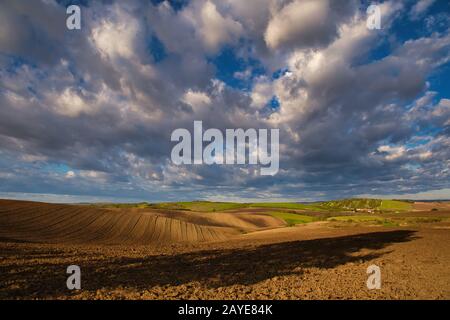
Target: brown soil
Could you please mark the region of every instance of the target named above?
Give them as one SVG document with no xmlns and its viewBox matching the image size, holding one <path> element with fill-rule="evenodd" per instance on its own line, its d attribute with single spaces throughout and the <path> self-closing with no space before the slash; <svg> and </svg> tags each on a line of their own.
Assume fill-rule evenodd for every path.
<svg viewBox="0 0 450 320">
<path fill-rule="evenodd" d="M 412 227 L 392 228 L 321 222 L 280 229 L 280 221 L 261 218 L 261 213 L 245 213 L 243 219 L 236 213 L 230 213 L 231 217 L 219 213 L 194 215 L 191 221 L 184 213 L 177 216 L 139 210 L 104 210 L 87 207 L 6 201 L 0 201 L 0 299 L 116 299 L 120 298 L 133 299 L 450 299 L 450 226 L 448 222 L 429 223 Z M 66 287 L 66 267 L 73 264 L 80 265 L 82 274 L 82 291 L 69 291 Z M 367 267 L 373 263 L 381 268 L 382 285 L 380 290 L 367 290 Z M 236 215 L 237 222 L 231 222 Z"/>
<path fill-rule="evenodd" d="M 86 244 L 146 244 L 224 240 L 232 236 L 245 232 L 285 226 L 284 221 L 270 216 L 259 214 L 219 213 L 202 213 L 175 211 L 124 209 L 120 210 L 111 210 L 79 205 L 64 205 L 4 200 L 0 200 L 0 238 L 32 242 Z"/>
<path fill-rule="evenodd" d="M 439 211 L 443 210 L 450 211 L 450 202 L 448 201 L 444 201 L 440 202 L 415 202 L 413 205 L 413 209 L 419 211 L 430 211 L 434 209 Z"/>
</svg>

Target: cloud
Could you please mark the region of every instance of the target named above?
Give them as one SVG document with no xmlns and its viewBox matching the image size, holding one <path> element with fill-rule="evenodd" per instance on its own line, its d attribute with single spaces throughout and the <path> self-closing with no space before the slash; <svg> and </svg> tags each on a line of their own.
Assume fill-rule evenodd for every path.
<svg viewBox="0 0 450 320">
<path fill-rule="evenodd" d="M 439 122 L 439 124 L 445 126 L 449 126 L 450 124 L 450 100 L 448 99 L 442 99 L 432 112 L 432 115 L 435 120 Z"/>
<path fill-rule="evenodd" d="M 158 200 L 207 199 L 314 199 L 346 197 L 361 193 L 382 194 L 448 188 L 450 148 L 449 98 L 444 90 L 434 86 L 450 61 L 450 37 L 448 32 L 426 32 L 400 39 L 395 24 L 410 13 L 400 2 L 386 1 L 381 4 L 384 30 L 376 31 L 366 29 L 365 10 L 360 10 L 357 1 L 263 0 L 236 1 L 194 0 L 176 8 L 167 2 L 132 1 L 91 2 L 83 10 L 82 30 L 74 32 L 65 30 L 65 8 L 56 2 L 6 1 L 0 5 L 0 192 L 53 193 L 107 197 L 119 194 L 123 197 Z M 260 177 L 255 166 L 174 166 L 170 160 L 170 134 L 176 127 L 192 130 L 193 120 L 202 120 L 205 128 L 280 128 L 280 172 L 274 177 Z M 227 72 L 239 79 L 243 87 L 222 76 Z M 280 107 L 270 108 L 269 103 L 275 96 Z M 224 58 L 223 51 L 232 52 L 233 59 Z"/>
<path fill-rule="evenodd" d="M 102 19 L 92 30 L 91 38 L 94 44 L 101 54 L 103 58 L 107 59 L 108 58 L 113 59 L 118 57 L 127 59 L 131 59 L 135 58 L 136 46 L 137 38 L 140 32 L 139 20 L 118 7 L 115 7 L 112 14 Z"/>
<path fill-rule="evenodd" d="M 67 172 L 65 176 L 66 178 L 70 179 L 75 177 L 76 175 L 74 171 L 71 170 Z"/>
<path fill-rule="evenodd" d="M 385 145 L 378 147 L 378 149 L 377 149 L 379 152 L 387 154 L 385 157 L 386 160 L 393 160 L 397 159 L 401 157 L 405 154 L 406 149 L 402 146 L 397 147 L 393 147 L 388 145 Z"/>
<path fill-rule="evenodd" d="M 435 0 L 419 0 L 411 9 L 410 13 L 410 17 L 413 19 L 417 19 L 427 11 L 435 2 Z"/>
<path fill-rule="evenodd" d="M 0 51 L 10 54 L 23 56 L 34 62 L 51 65 L 59 55 L 64 54 L 67 48 L 56 44 L 63 42 L 64 33 L 64 29 L 59 27 L 65 23 L 65 9 L 55 3 L 49 2 L 35 1 L 31 3 L 24 1 L 3 1 L 0 7 Z"/>
<path fill-rule="evenodd" d="M 194 108 L 194 111 L 201 109 L 210 105 L 211 104 L 211 100 L 209 96 L 206 93 L 202 92 L 198 92 L 190 90 L 188 90 L 184 95 L 182 99 L 182 101 L 188 104 Z"/>
<path fill-rule="evenodd" d="M 274 14 L 269 23 L 266 30 L 265 37 L 266 42 L 269 48 L 273 49 L 277 49 L 285 47 L 292 48 L 319 47 L 325 45 L 331 41 L 337 36 L 338 26 L 351 12 L 351 8 L 355 5 L 353 1 L 335 3 L 334 1 L 322 0 L 296 0 L 287 4 Z"/>
<path fill-rule="evenodd" d="M 239 37 L 242 32 L 242 27 L 240 23 L 229 17 L 223 17 L 217 10 L 216 6 L 211 1 L 206 1 L 203 6 L 200 13 L 200 26 L 199 30 L 206 48 L 211 51 L 216 51 L 224 44 L 229 44 L 235 42 Z"/>
<path fill-rule="evenodd" d="M 270 80 L 265 77 L 260 77 L 255 80 L 255 82 L 251 95 L 252 101 L 251 106 L 255 108 L 260 109 L 267 105 L 270 99 L 273 97 L 274 93 L 272 84 Z"/>
<path fill-rule="evenodd" d="M 57 96 L 51 96 L 50 99 L 55 101 L 58 107 L 57 112 L 70 117 L 75 117 L 79 115 L 84 112 L 89 112 L 92 110 L 89 106 L 79 94 L 72 88 L 66 88 L 61 95 Z"/>
</svg>

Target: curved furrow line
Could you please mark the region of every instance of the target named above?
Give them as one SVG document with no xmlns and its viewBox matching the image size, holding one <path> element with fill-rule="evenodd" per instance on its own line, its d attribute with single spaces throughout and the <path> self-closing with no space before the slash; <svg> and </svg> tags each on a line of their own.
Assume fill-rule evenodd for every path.
<svg viewBox="0 0 450 320">
<path fill-rule="evenodd" d="M 64 240 L 67 235 L 71 234 L 80 228 L 85 224 L 85 221 L 89 221 L 88 218 L 92 216 L 97 216 L 100 214 L 92 214 L 92 212 L 86 211 L 78 211 L 73 214 L 67 217 L 59 223 L 50 230 L 58 237 L 58 240 Z"/>
<path fill-rule="evenodd" d="M 89 233 L 91 233 L 89 229 L 89 228 L 102 218 L 105 213 L 103 212 L 97 213 L 99 212 L 94 212 L 92 213 L 94 214 L 90 215 L 90 220 L 84 226 L 77 228 L 79 229 L 74 230 L 73 234 L 74 234 L 84 229 Z M 80 234 L 79 237 L 76 238 L 77 242 L 80 242 L 80 236 L 85 236 L 86 232 Z"/>
<path fill-rule="evenodd" d="M 170 241 L 172 239 L 171 234 L 172 222 L 173 224 L 173 219 L 169 218 L 166 218 L 166 221 L 164 231 L 165 231 L 163 241 Z"/>
<path fill-rule="evenodd" d="M 131 214 L 126 217 L 126 222 L 118 234 L 117 239 L 121 241 L 121 243 L 125 243 L 125 241 L 127 237 L 132 229 L 136 219 L 137 219 L 137 216 L 133 214 Z"/>
<path fill-rule="evenodd" d="M 182 222 L 179 220 L 174 220 L 174 227 L 176 238 L 175 240 L 178 241 L 183 241 L 183 239 L 181 227 Z"/>
<path fill-rule="evenodd" d="M 84 230 L 102 216 L 102 213 L 97 213 L 90 211 L 85 211 L 87 212 L 80 213 L 77 218 L 76 223 L 72 223 L 69 219 L 57 230 L 60 235 L 60 239 L 64 241 L 77 240 L 80 236 L 84 234 Z"/>
<path fill-rule="evenodd" d="M 146 243 L 146 239 L 148 234 L 150 230 L 153 219 L 153 217 L 149 216 L 147 216 L 147 222 L 145 226 L 144 230 L 141 237 L 139 238 L 138 242 L 144 244 Z"/>
<path fill-rule="evenodd" d="M 174 221 L 176 220 L 169 218 L 166 224 L 166 239 L 164 240 L 173 240 L 174 236 L 173 231 Z"/>
<path fill-rule="evenodd" d="M 135 214 L 133 214 L 128 217 L 128 221 L 126 225 L 126 228 L 122 229 L 121 233 L 118 237 L 122 243 L 126 243 L 130 241 L 130 234 L 132 231 L 134 226 L 138 220 L 140 218 Z"/>
<path fill-rule="evenodd" d="M 74 207 L 69 209 L 63 210 L 56 210 L 56 212 L 60 214 L 50 217 L 48 216 L 43 219 L 42 217 L 33 217 L 27 220 L 26 223 L 22 222 L 16 222 L 13 227 L 16 232 L 23 233 L 35 233 L 39 234 L 50 230 L 50 228 L 64 220 L 66 216 L 71 215 L 74 213 L 79 212 L 81 209 Z"/>
<path fill-rule="evenodd" d="M 190 224 L 190 226 L 192 230 L 192 237 L 191 241 L 198 241 L 198 232 L 197 227 L 195 224 L 191 226 Z"/>
<path fill-rule="evenodd" d="M 155 222 L 157 218 L 157 216 L 151 216 L 150 220 L 149 221 L 148 228 L 146 231 L 146 232 L 145 236 L 143 240 L 143 244 L 150 244 L 155 228 Z"/>
<path fill-rule="evenodd" d="M 208 235 L 208 240 L 215 240 L 216 238 L 217 237 L 213 235 L 213 233 L 214 229 L 210 227 L 208 229 L 207 227 L 205 231 L 208 233 L 209 237 Z"/>
<path fill-rule="evenodd" d="M 68 241 L 73 240 L 79 239 L 79 238 L 82 234 L 83 230 L 84 232 L 88 232 L 88 227 L 92 224 L 88 222 L 87 224 L 83 225 L 79 225 L 76 227 L 78 228 L 66 233 L 65 236 L 64 240 Z M 95 213 L 90 212 L 88 218 L 92 216 L 95 218 L 96 216 L 98 219 L 98 215 L 95 215 Z M 80 223 L 84 223 L 89 220 L 85 219 Z M 123 217 L 121 216 L 125 216 L 125 214 L 122 214 L 119 219 Z M 95 221 L 94 219 L 92 222 Z"/>
<path fill-rule="evenodd" d="M 199 230 L 198 232 L 199 238 L 201 241 L 205 241 L 206 240 L 203 230 L 204 228 L 202 226 L 198 226 L 198 230 Z"/>
<path fill-rule="evenodd" d="M 122 244 L 123 242 L 123 237 L 120 236 L 123 232 L 129 223 L 132 218 L 133 215 L 130 214 L 125 212 L 120 215 L 114 223 L 113 227 L 111 228 L 109 232 L 109 236 L 108 236 L 102 240 L 106 243 L 113 244 Z"/>
<path fill-rule="evenodd" d="M 111 214 L 111 212 L 107 213 L 106 213 L 101 217 L 105 220 L 103 221 L 99 221 L 99 225 L 98 226 L 92 225 L 93 230 L 90 231 L 89 234 L 86 234 L 86 240 L 88 243 L 101 242 L 108 230 L 110 230 L 114 223 L 114 219 L 117 217 L 115 214 Z"/>
<path fill-rule="evenodd" d="M 85 243 L 120 244 L 157 244 L 165 243 L 225 240 L 242 230 L 256 230 L 264 226 L 274 224 L 267 218 L 261 219 L 251 215 L 217 213 L 213 215 L 193 212 L 189 213 L 143 211 L 139 210 L 109 210 L 87 206 L 42 204 L 27 203 L 23 205 L 0 201 L 0 236 L 5 238 L 37 242 L 55 242 L 81 244 Z"/>
<path fill-rule="evenodd" d="M 4 226 L 10 226 L 20 224 L 29 223 L 31 220 L 31 222 L 37 219 L 41 220 L 41 219 L 51 215 L 55 213 L 56 212 L 60 211 L 64 208 L 58 207 L 60 208 L 54 208 L 52 209 L 54 210 L 42 212 L 44 213 L 36 212 L 36 213 L 40 215 L 36 216 L 33 216 L 29 217 L 30 213 L 28 213 L 28 216 L 23 219 L 16 219 L 12 222 L 10 224 L 6 223 L 3 223 Z M 31 208 L 29 208 L 28 211 L 31 211 L 33 212 L 36 211 Z"/>
<path fill-rule="evenodd" d="M 137 219 L 128 235 L 128 236 L 125 240 L 125 242 L 129 243 L 133 243 L 134 233 L 136 231 L 134 231 L 137 225 L 141 219 L 142 217 L 143 216 L 139 215 L 138 214 Z"/>
<path fill-rule="evenodd" d="M 102 237 L 104 230 L 105 229 L 109 228 L 110 224 L 109 223 L 114 217 L 109 213 L 111 212 L 102 212 L 100 215 L 99 219 L 96 220 L 95 223 L 91 224 L 88 230 L 81 235 L 80 242 L 93 243 L 97 240 Z"/>
<path fill-rule="evenodd" d="M 203 241 L 205 240 L 203 232 L 203 230 L 202 226 L 197 226 L 196 224 L 197 230 L 197 238 L 198 240 L 196 241 Z"/>
<path fill-rule="evenodd" d="M 161 218 L 159 221 L 158 233 L 157 234 L 156 242 L 159 243 L 163 242 L 167 220 L 167 218 L 165 217 L 161 217 Z"/>
<path fill-rule="evenodd" d="M 28 231 L 33 238 L 43 239 L 47 241 L 51 240 L 52 241 L 60 241 L 61 233 L 60 229 L 64 228 L 68 224 L 75 225 L 79 220 L 81 209 L 78 209 L 73 212 L 67 212 L 63 215 L 58 217 L 59 218 L 50 222 L 50 220 L 43 221 L 39 224 L 35 224 L 38 228 Z"/>
<path fill-rule="evenodd" d="M 147 226 L 149 218 L 148 216 L 140 215 L 139 214 L 139 219 L 137 223 L 131 236 L 132 236 L 132 240 L 131 238 L 132 243 L 140 243 L 140 241 L 144 235 L 145 234 L 145 230 Z"/>
<path fill-rule="evenodd" d="M 3 210 L 0 210 L 0 217 L 3 218 L 7 218 L 15 216 L 20 216 L 24 212 L 35 211 L 40 212 L 38 211 L 42 208 L 32 208 L 24 206 L 19 206 L 21 207 L 13 208 L 7 208 Z"/>
<path fill-rule="evenodd" d="M 159 217 L 159 219 L 157 221 L 156 228 L 155 237 L 154 241 L 156 242 L 159 242 L 160 237 L 164 227 L 163 227 L 165 224 L 165 217 Z"/>
<path fill-rule="evenodd" d="M 157 240 L 158 224 L 159 223 L 158 221 L 160 218 L 161 217 L 157 215 L 155 218 L 154 223 L 153 230 L 151 235 L 150 242 L 153 242 Z"/>
<path fill-rule="evenodd" d="M 64 216 L 72 214 L 82 209 L 75 207 L 71 207 L 69 208 L 55 208 L 52 211 L 37 215 L 35 215 L 32 213 L 27 215 L 26 219 L 18 219 L 11 223 L 18 229 L 27 231 L 31 230 L 35 230 L 34 225 L 44 225 L 47 223 L 55 222 L 55 219 L 63 218 Z"/>
<path fill-rule="evenodd" d="M 118 216 L 116 215 L 112 217 L 111 218 L 106 225 L 106 226 L 98 240 L 102 242 L 108 242 L 109 239 L 114 238 L 114 232 L 113 232 L 115 227 L 120 220 L 121 216 Z"/>
<path fill-rule="evenodd" d="M 188 241 L 187 230 L 187 226 L 185 222 L 183 221 L 181 221 L 181 229 L 182 237 L 183 241 Z"/>
</svg>

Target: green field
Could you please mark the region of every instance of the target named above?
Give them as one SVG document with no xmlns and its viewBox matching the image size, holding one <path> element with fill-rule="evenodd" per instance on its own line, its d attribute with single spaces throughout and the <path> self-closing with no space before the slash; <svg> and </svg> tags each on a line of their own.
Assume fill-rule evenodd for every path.
<svg viewBox="0 0 450 320">
<path fill-rule="evenodd" d="M 381 200 L 377 199 L 341 199 L 343 200 L 338 200 L 322 202 L 320 204 L 321 207 L 329 209 L 339 210 L 348 209 L 346 210 L 363 209 L 378 209 L 381 205 Z"/>
<path fill-rule="evenodd" d="M 292 203 L 252 203 L 248 205 L 250 206 L 248 207 L 258 208 L 263 208 L 284 209 L 300 210 L 321 211 L 325 211 L 326 209 L 321 207 L 320 205 L 316 203 L 312 204 Z"/>
<path fill-rule="evenodd" d="M 191 202 L 184 202 L 162 203 L 152 204 L 151 207 L 157 209 L 178 210 L 182 210 L 203 212 L 207 212 L 224 211 L 228 210 L 244 208 L 248 207 L 248 204 L 235 203 L 229 202 L 220 202 L 198 201 L 193 201 Z"/>
<path fill-rule="evenodd" d="M 321 202 L 319 204 L 320 207 L 331 211 L 344 210 L 361 210 L 384 211 L 407 211 L 412 209 L 412 204 L 408 202 L 393 200 L 369 199 L 345 199 L 341 200 L 337 200 L 333 201 Z"/>
<path fill-rule="evenodd" d="M 204 212 L 211 212 L 231 210 L 247 208 L 262 208 L 286 210 L 298 210 L 322 213 L 331 212 L 365 211 L 384 212 L 394 212 L 407 211 L 412 209 L 412 204 L 408 202 L 393 200 L 367 199 L 343 199 L 339 200 L 310 203 L 282 202 L 278 203 L 244 203 L 222 202 L 199 201 L 183 202 L 150 203 L 120 204 L 105 204 L 99 205 L 108 208 L 149 208 L 171 210 L 180 210 Z"/>
<path fill-rule="evenodd" d="M 287 202 L 275 203 L 242 203 L 202 201 L 182 202 L 149 203 L 145 202 L 137 203 L 119 203 L 93 204 L 93 206 L 116 209 L 125 209 L 129 208 L 146 209 L 177 210 L 197 212 L 221 212 L 229 210 L 250 209 L 265 209 L 258 212 L 284 220 L 288 226 L 310 223 L 316 221 L 323 221 L 336 222 L 335 226 L 339 227 L 339 223 L 346 223 L 361 224 L 385 226 L 389 227 L 414 225 L 426 223 L 435 223 L 447 221 L 447 218 L 430 216 L 426 217 L 406 217 L 398 213 L 407 212 L 412 210 L 412 202 L 393 200 L 369 199 L 345 199 L 341 200 L 310 203 L 291 203 Z"/>
<path fill-rule="evenodd" d="M 137 208 L 142 209 L 151 207 L 151 204 L 144 202 L 140 203 L 105 203 L 91 204 L 91 206 L 105 208 L 113 208 L 117 209 L 126 208 Z"/>
<path fill-rule="evenodd" d="M 374 224 L 386 226 L 406 226 L 422 224 L 427 223 L 437 223 L 450 220 L 448 218 L 436 217 L 407 217 L 395 216 L 385 217 L 377 216 L 355 215 L 350 216 L 337 216 L 328 218 L 325 220 L 332 222 L 340 222 L 362 224 Z"/>
<path fill-rule="evenodd" d="M 407 202 L 392 200 L 368 199 L 341 199 L 343 200 L 338 200 L 301 204 L 303 203 L 253 203 L 249 205 L 252 207 L 269 208 L 278 209 L 307 210 L 317 212 L 328 212 L 347 211 L 362 210 L 385 211 L 407 211 L 412 209 L 412 204 Z"/>
<path fill-rule="evenodd" d="M 389 219 L 377 216 L 358 216 L 354 215 L 356 216 L 343 216 L 331 217 L 327 219 L 327 221 L 336 222 L 356 223 L 361 224 L 359 223 L 368 224 L 374 224 L 386 226 L 397 226 L 398 224 Z"/>
<path fill-rule="evenodd" d="M 381 210 L 402 211 L 407 211 L 412 209 L 412 204 L 408 202 L 399 201 L 393 200 L 382 200 L 381 203 L 380 208 Z"/>
<path fill-rule="evenodd" d="M 282 219 L 283 220 L 289 225 L 287 226 L 291 226 L 299 224 L 309 223 L 317 220 L 317 219 L 311 216 L 301 215 L 291 213 L 281 212 L 267 212 L 265 214 Z"/>
</svg>

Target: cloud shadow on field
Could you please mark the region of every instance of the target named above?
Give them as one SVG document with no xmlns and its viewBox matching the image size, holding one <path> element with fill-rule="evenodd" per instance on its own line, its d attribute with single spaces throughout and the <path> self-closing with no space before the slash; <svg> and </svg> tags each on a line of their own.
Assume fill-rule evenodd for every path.
<svg viewBox="0 0 450 320">
<path fill-rule="evenodd" d="M 236 285 L 251 285 L 277 276 L 290 275 L 301 275 L 304 268 L 313 268 L 328 269 L 352 262 L 363 263 L 382 256 L 385 252 L 375 252 L 393 244 L 416 240 L 415 231 L 405 230 L 376 232 L 338 237 L 296 241 L 265 245 L 249 248 L 218 250 L 208 250 L 172 255 L 155 255 L 139 258 L 111 258 L 92 255 L 92 259 L 85 256 L 79 263 L 82 270 L 82 290 L 112 289 L 123 288 L 133 288 L 137 290 L 144 290 L 156 286 L 173 286 L 195 282 L 199 282 L 208 288 L 215 288 Z M 0 290 L 0 298 L 16 298 L 33 296 L 45 298 L 46 297 L 73 294 L 65 288 L 66 277 L 65 270 L 69 259 L 74 265 L 79 256 L 70 252 L 66 253 L 58 252 L 54 257 L 59 263 L 26 263 L 0 267 L 4 282 L 15 278 L 23 284 L 20 288 Z M 22 248 L 23 252 L 15 252 L 15 256 L 27 261 L 28 252 L 30 260 L 37 256 L 35 249 Z M 373 250 L 368 254 L 357 253 L 362 250 Z M 23 278 L 29 279 L 24 283 Z"/>
</svg>

